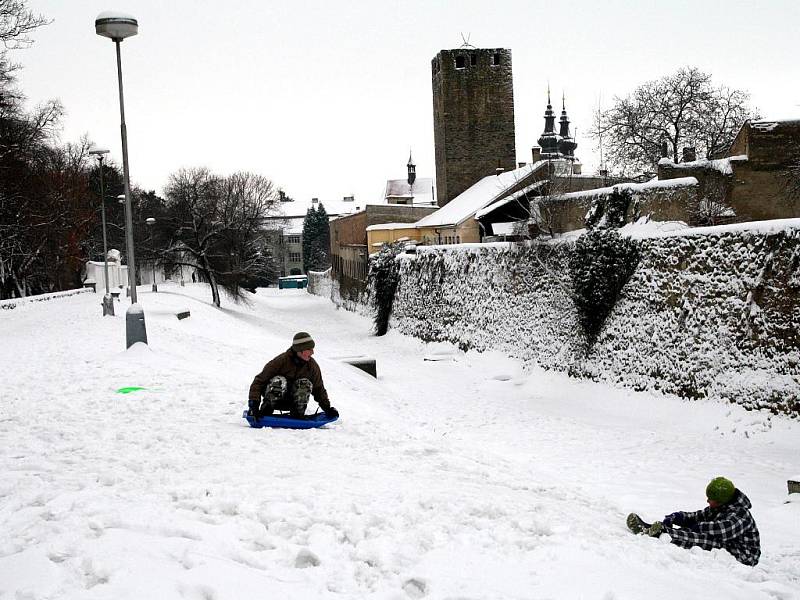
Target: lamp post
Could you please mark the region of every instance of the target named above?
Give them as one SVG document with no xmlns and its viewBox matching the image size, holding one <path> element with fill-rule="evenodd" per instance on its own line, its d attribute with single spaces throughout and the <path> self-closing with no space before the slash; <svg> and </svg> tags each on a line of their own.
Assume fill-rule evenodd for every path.
<svg viewBox="0 0 800 600">
<path fill-rule="evenodd" d="M 126 242 L 128 269 L 129 287 L 131 294 L 131 305 L 126 313 L 126 336 L 127 348 L 138 342 L 147 343 L 145 320 L 143 311 L 137 302 L 135 261 L 133 240 L 132 211 L 131 207 L 127 135 L 125 120 L 120 45 L 123 40 L 138 33 L 138 23 L 135 18 L 127 14 L 109 11 L 101 13 L 95 20 L 95 30 L 98 35 L 109 38 L 115 43 L 116 51 L 120 109 L 124 189 L 126 212 Z"/>
<path fill-rule="evenodd" d="M 153 280 L 152 285 L 152 292 L 158 292 L 158 289 L 156 281 L 155 258 L 155 252 L 153 247 L 152 273 Z M 150 230 L 150 236 L 151 246 L 153 246 L 153 227 L 156 223 L 156 219 L 152 217 L 147 218 L 145 222 Z"/>
<path fill-rule="evenodd" d="M 115 316 L 113 299 L 109 290 L 108 261 L 105 203 L 103 163 L 105 156 L 110 150 L 99 148 L 94 148 L 89 151 L 89 154 L 98 157 L 100 176 L 100 190 L 104 256 L 104 272 L 105 294 L 102 301 L 103 315 Z"/>
</svg>

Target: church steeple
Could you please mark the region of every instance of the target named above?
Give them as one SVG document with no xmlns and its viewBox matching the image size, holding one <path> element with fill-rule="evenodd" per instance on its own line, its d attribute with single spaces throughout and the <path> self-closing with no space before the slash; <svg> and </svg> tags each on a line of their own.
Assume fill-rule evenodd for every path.
<svg viewBox="0 0 800 600">
<path fill-rule="evenodd" d="M 558 137 L 555 131 L 555 116 L 552 108 L 549 85 L 548 84 L 547 99 L 547 105 L 544 117 L 545 119 L 545 127 L 544 131 L 537 141 L 541 149 L 542 156 L 550 155 L 554 155 L 558 153 Z"/>
<path fill-rule="evenodd" d="M 410 152 L 409 157 L 407 165 L 408 175 L 407 180 L 409 185 L 412 186 L 416 178 L 415 165 L 412 158 L 411 151 Z"/>
<path fill-rule="evenodd" d="M 558 151 L 565 157 L 570 158 L 574 157 L 574 152 L 577 146 L 577 144 L 570 134 L 569 128 L 570 122 L 567 115 L 565 107 L 565 96 L 562 91 L 562 111 L 560 119 L 560 129 L 559 134 L 561 138 L 558 143 Z"/>
<path fill-rule="evenodd" d="M 562 91 L 562 110 L 561 115 L 559 121 L 560 125 L 560 129 L 559 134 L 562 138 L 569 136 L 569 120 L 565 108 L 565 95 Z"/>
</svg>

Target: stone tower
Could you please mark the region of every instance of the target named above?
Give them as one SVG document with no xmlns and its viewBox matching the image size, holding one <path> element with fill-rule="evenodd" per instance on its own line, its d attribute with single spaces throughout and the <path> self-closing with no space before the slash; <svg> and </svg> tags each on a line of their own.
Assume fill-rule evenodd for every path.
<svg viewBox="0 0 800 600">
<path fill-rule="evenodd" d="M 441 207 L 482 178 L 496 173 L 498 169 L 513 170 L 516 166 L 513 89 L 511 50 L 506 49 L 482 49 L 464 47 L 459 49 L 440 51 L 432 60 L 432 76 L 437 203 Z"/>
</svg>

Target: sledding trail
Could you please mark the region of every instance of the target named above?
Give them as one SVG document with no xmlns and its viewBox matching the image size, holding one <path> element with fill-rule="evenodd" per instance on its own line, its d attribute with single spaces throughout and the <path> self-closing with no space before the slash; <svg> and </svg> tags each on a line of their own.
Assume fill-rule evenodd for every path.
<svg viewBox="0 0 800 600">
<path fill-rule="evenodd" d="M 796 541 L 800 532 L 800 502 L 785 503 L 785 479 L 796 473 L 800 424 L 710 403 L 691 403 L 616 389 L 532 370 L 495 354 L 464 354 L 447 345 L 426 345 L 393 332 L 379 339 L 371 335 L 371 322 L 299 290 L 260 290 L 250 307 L 213 308 L 204 286 L 166 287 L 157 294 L 141 293 L 151 345 L 124 350 L 124 317 L 101 318 L 98 296 L 78 296 L 0 316 L 0 361 L 7 366 L 1 385 L 0 436 L 6 440 L 0 454 L 0 598 L 357 598 L 654 598 L 800 599 L 800 561 Z M 689 552 L 626 532 L 623 516 L 632 510 L 655 517 L 678 508 L 699 509 L 706 480 L 718 474 L 727 474 L 751 496 L 765 549 L 761 564 L 753 569 L 737 564 L 726 552 Z M 329 395 L 343 417 L 329 427 L 306 431 L 251 429 L 241 417 L 251 380 L 268 359 L 284 350 L 297 330 L 311 331 Z M 378 380 L 337 359 L 364 354 L 377 359 Z M 126 385 L 146 388 L 126 395 L 115 392 Z M 179 321 L 174 313 L 187 307 L 193 316 Z"/>
</svg>

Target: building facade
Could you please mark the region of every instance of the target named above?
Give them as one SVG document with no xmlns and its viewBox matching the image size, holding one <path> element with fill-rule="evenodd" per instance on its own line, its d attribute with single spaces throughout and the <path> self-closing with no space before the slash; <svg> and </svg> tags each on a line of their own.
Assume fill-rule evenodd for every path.
<svg viewBox="0 0 800 600">
<path fill-rule="evenodd" d="M 516 166 L 513 83 L 511 50 L 502 48 L 484 49 L 464 47 L 456 50 L 441 50 L 432 60 L 433 111 L 436 172 L 436 194 L 438 205 L 443 206 L 483 177 L 494 174 L 498 169 L 513 170 Z"/>
</svg>

